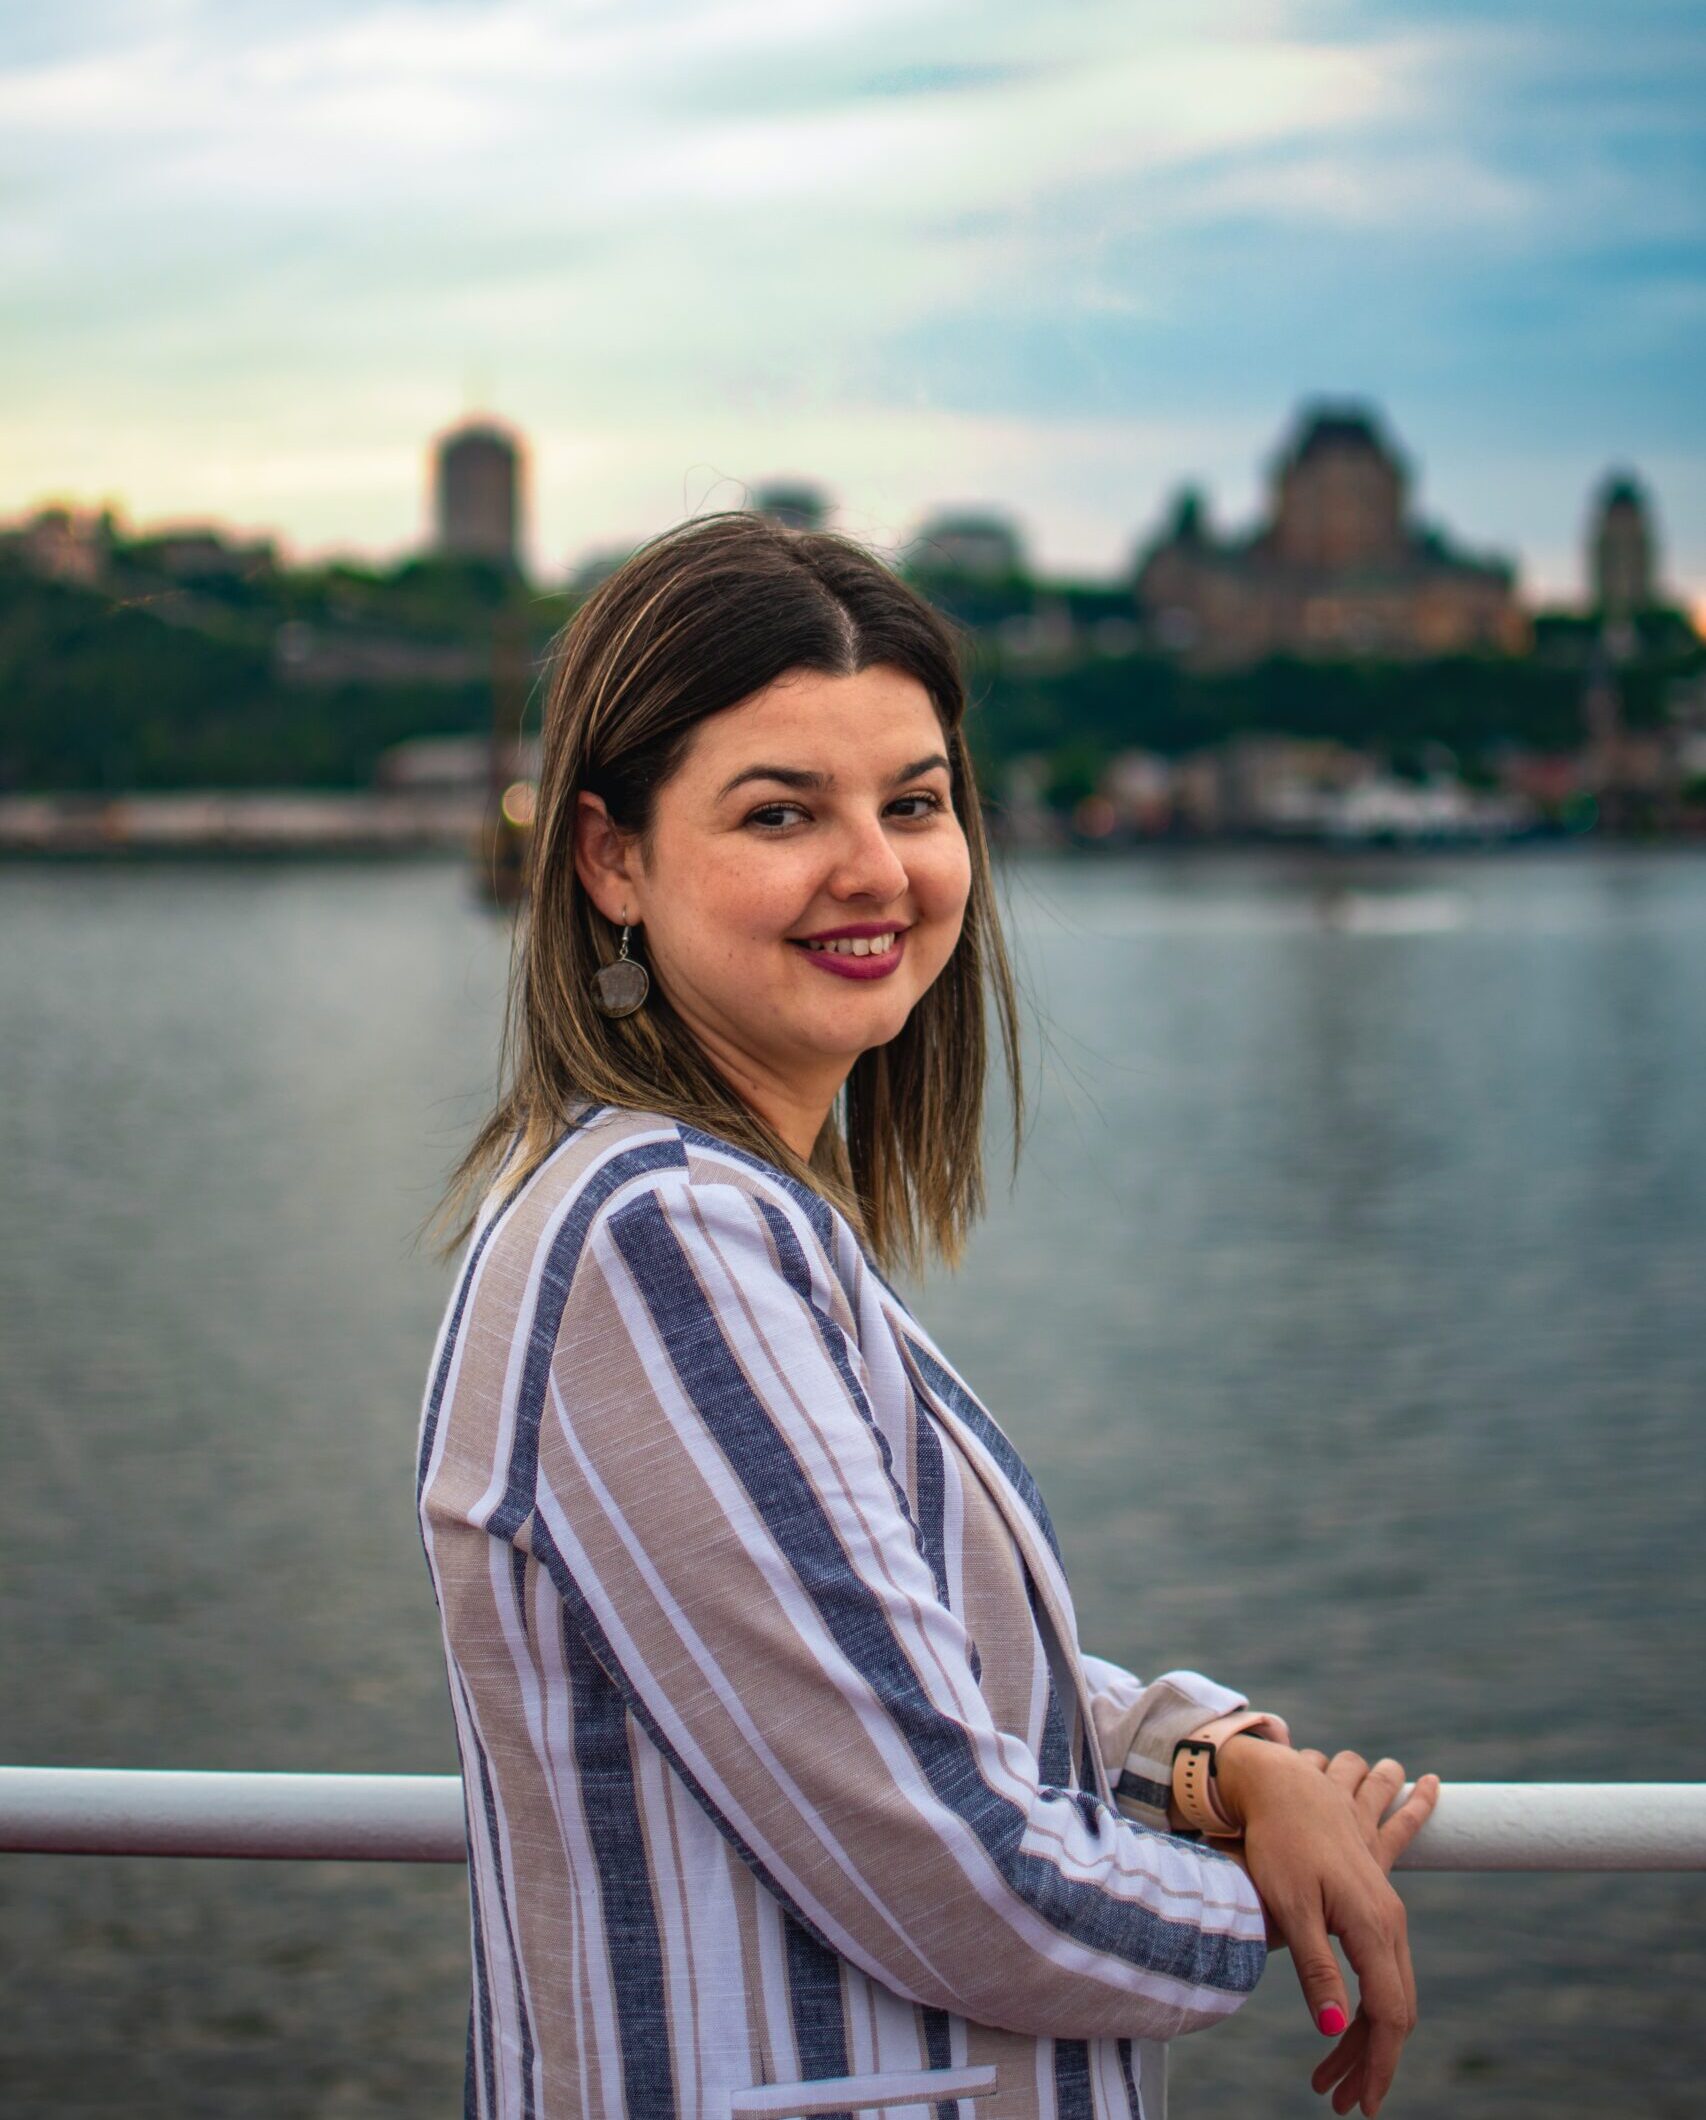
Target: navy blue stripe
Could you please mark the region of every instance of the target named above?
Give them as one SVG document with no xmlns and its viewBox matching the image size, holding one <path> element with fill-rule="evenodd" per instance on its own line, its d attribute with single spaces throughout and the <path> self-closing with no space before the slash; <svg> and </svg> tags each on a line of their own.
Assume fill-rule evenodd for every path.
<svg viewBox="0 0 1706 2120">
<path fill-rule="evenodd" d="M 591 1225 L 610 1198 L 626 1184 L 649 1171 L 685 1168 L 685 1153 L 678 1141 L 644 1143 L 619 1153 L 586 1180 L 551 1244 L 541 1276 L 520 1386 L 505 1492 L 484 1523 L 490 1535 L 512 1542 L 534 1507 L 539 1433 L 560 1324 L 574 1274 Z"/>
<path fill-rule="evenodd" d="M 1045 1858 L 1023 1849 L 1028 1813 L 983 1780 L 969 1731 L 932 1701 L 890 1629 L 880 1598 L 851 1565 L 814 1487 L 722 1337 L 719 1322 L 657 1197 L 647 1194 L 613 1214 L 609 1225 L 681 1382 L 841 1651 L 869 1685 L 913 1753 L 939 1801 L 967 1822 L 1014 1889 L 1049 1924 L 1095 1951 L 1198 1984 L 1245 1992 L 1256 1984 L 1266 1958 L 1266 1943 L 1218 1937 L 1064 1874 Z M 1079 1808 L 1099 1829 L 1132 1830 L 1132 1823 L 1085 1794 Z"/>
<path fill-rule="evenodd" d="M 475 2063 L 476 2055 L 476 2039 L 473 2002 L 471 1997 L 470 2003 L 465 2060 L 464 2087 L 464 2120 L 481 2120 Z"/>
<path fill-rule="evenodd" d="M 529 1626 L 525 1585 L 528 1556 L 520 1547 L 511 1547 L 512 1581 L 517 1614 L 525 1638 L 528 1634 Z"/>
<path fill-rule="evenodd" d="M 946 1567 L 945 1516 L 945 1475 L 941 1442 L 916 1393 L 907 1387 L 913 1418 L 917 1496 L 917 1519 L 925 1554 L 936 1583 L 938 1597 L 945 1607 L 950 1604 Z"/>
<path fill-rule="evenodd" d="M 479 2008 L 486 2120 L 495 2120 L 497 2109 L 493 2045 L 494 2031 L 483 1918 L 480 1905 L 477 1869 L 473 1855 L 472 1825 L 468 1804 L 468 1776 L 463 1775 L 465 1833 L 470 1851 L 468 1868 L 475 1998 Z"/>
<path fill-rule="evenodd" d="M 599 1876 L 610 1967 L 614 1981 L 627 2111 L 634 2116 L 669 2115 L 676 2110 L 669 2040 L 669 2021 L 660 1941 L 628 1743 L 626 1708 L 621 1694 L 598 1662 L 569 1633 L 565 1614 L 565 1647 L 571 1686 L 573 1741 L 579 1786 Z"/>
<path fill-rule="evenodd" d="M 836 2078 L 850 2074 L 844 2024 L 841 1957 L 784 1911 L 782 1918 L 785 1943 L 790 2010 L 802 2079 Z M 826 2120 L 851 2120 L 851 2113 L 826 2116 Z"/>
<path fill-rule="evenodd" d="M 947 2068 L 953 2062 L 949 2019 L 946 2011 L 926 2004 L 921 2010 L 928 2065 L 934 2068 Z M 960 2101 L 953 2099 L 940 2101 L 936 2105 L 936 2120 L 960 2120 Z"/>
<path fill-rule="evenodd" d="M 584 1652 L 590 1652 L 611 1682 L 618 1687 L 629 1710 L 661 1754 L 669 1762 L 707 1816 L 711 1818 L 745 1864 L 792 1916 L 827 1945 L 826 1941 L 728 1819 L 724 1817 L 692 1769 L 664 1733 L 650 1707 L 623 1666 L 579 1582 L 574 1577 L 542 1518 L 535 1518 L 531 1532 L 535 1556 L 546 1569 L 565 1606 L 565 1629 L 572 1627 L 579 1634 Z"/>
<path fill-rule="evenodd" d="M 1032 1475 L 1007 1438 L 964 1383 L 909 1334 L 902 1331 L 897 1336 L 917 1367 L 926 1387 L 944 1401 L 969 1427 L 992 1456 L 1037 1523 L 1057 1561 L 1061 1560 L 1061 1549 L 1045 1503 Z"/>
<path fill-rule="evenodd" d="M 1133 2066 L 1133 2040 L 1125 2036 L 1116 2042 L 1130 2113 L 1130 2120 L 1143 2120 L 1143 2107 Z"/>
<path fill-rule="evenodd" d="M 496 1799 L 486 1752 L 474 1723 L 473 1711 L 466 1684 L 458 1673 L 458 1681 L 463 1696 L 469 1736 L 475 1752 L 493 1871 L 511 1960 L 514 2003 L 520 2029 L 524 2120 L 533 2120 L 535 2110 L 533 2079 L 533 2036 L 523 1988 L 520 1952 L 506 1887 Z"/>
<path fill-rule="evenodd" d="M 1123 1796 L 1164 1813 L 1168 1810 L 1171 1791 L 1167 1785 L 1127 1769 L 1121 1773 L 1115 1784 L 1115 1796 Z"/>
<path fill-rule="evenodd" d="M 952 1610 L 946 1568 L 946 1475 L 944 1451 L 934 1416 L 908 1378 L 904 1379 L 912 1420 L 917 1496 L 916 1513 L 925 1553 L 936 1582 L 938 1595 L 943 1605 Z M 981 1658 L 975 1642 L 967 1635 L 968 1662 L 974 1681 L 981 1681 Z"/>
<path fill-rule="evenodd" d="M 915 1517 L 909 1495 L 896 1473 L 892 1450 L 856 1374 L 847 1351 L 847 1335 L 817 1306 L 810 1267 L 784 1212 L 773 1203 L 759 1199 L 755 1202 L 776 1244 L 783 1277 L 809 1311 L 851 1402 L 872 1433 L 886 1478 L 921 1558 L 931 1565 L 922 1530 Z M 945 1575 L 932 1568 L 943 1606 L 948 1604 Z"/>
<path fill-rule="evenodd" d="M 1044 1725 L 1038 1756 L 1043 1783 L 1055 1789 L 1067 1790 L 1072 1787 L 1070 1743 L 1051 1666 L 1047 1671 Z M 1028 1566 L 1023 1569 L 1026 1594 L 1035 1624 L 1037 1620 L 1039 1594 Z"/>
<path fill-rule="evenodd" d="M 1053 2053 L 1057 2120 L 1096 2120 L 1091 2084 L 1087 2041 L 1080 2039 L 1055 2039 Z"/>
<path fill-rule="evenodd" d="M 481 1256 L 500 1222 L 536 1172 L 516 1183 L 486 1223 L 471 1249 L 455 1299 L 423 1420 L 416 1481 L 417 1510 L 424 1487 L 450 1368 L 466 1304 Z M 553 1145 L 551 1153 L 575 1130 L 570 1126 Z"/>
</svg>

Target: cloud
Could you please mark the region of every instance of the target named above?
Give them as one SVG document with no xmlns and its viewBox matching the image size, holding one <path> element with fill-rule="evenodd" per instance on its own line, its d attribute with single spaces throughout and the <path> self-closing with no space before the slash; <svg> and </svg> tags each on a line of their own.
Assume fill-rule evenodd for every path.
<svg viewBox="0 0 1706 2120">
<path fill-rule="evenodd" d="M 1549 23 L 1339 0 L 1069 0 L 1049 11 L 1005 0 L 591 0 L 301 2 L 287 15 L 240 0 L 92 7 L 0 28 L 0 303 L 0 508 L 88 477 L 148 508 L 271 506 L 302 537 L 416 535 L 418 450 L 473 364 L 540 444 L 539 495 L 550 550 L 681 489 L 686 467 L 712 455 L 762 477 L 767 453 L 834 476 L 878 510 L 934 479 L 1042 511 L 1061 550 L 1140 519 L 1173 466 L 1232 480 L 1308 387 L 1398 389 L 1398 424 L 1424 452 L 1467 420 L 1580 419 L 1620 372 L 1652 402 L 1681 403 L 1663 341 L 1693 334 L 1706 275 L 1697 124 L 1700 54 L 1675 27 L 1642 41 L 1580 12 Z M 1589 390 L 1525 408 L 1510 353 L 1562 328 Z M 1589 300 L 1614 257 L 1628 268 L 1614 319 Z M 1629 265 L 1637 226 L 1667 254 Z M 1093 484 L 1097 446 L 1113 450 L 1102 503 Z"/>
</svg>

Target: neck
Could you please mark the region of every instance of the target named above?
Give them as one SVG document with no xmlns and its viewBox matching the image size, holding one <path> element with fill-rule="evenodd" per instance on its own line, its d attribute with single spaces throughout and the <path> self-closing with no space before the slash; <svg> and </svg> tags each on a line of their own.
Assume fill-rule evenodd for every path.
<svg viewBox="0 0 1706 2120">
<path fill-rule="evenodd" d="M 847 1065 L 828 1060 L 805 1076 L 794 1070 L 784 1074 L 701 1028 L 695 1033 L 714 1065 L 745 1103 L 773 1129 L 802 1162 L 810 1162 L 815 1145 L 848 1072 Z"/>
</svg>

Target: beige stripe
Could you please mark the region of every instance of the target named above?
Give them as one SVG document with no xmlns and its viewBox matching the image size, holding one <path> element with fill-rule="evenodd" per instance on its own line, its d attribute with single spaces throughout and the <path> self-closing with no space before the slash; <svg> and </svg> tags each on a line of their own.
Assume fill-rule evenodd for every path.
<svg viewBox="0 0 1706 2120">
<path fill-rule="evenodd" d="M 522 1642 L 507 1548 L 496 1547 L 487 1535 L 464 1530 L 458 1535 L 462 1668 L 479 1716 L 500 1819 L 507 1829 L 509 1855 L 505 1881 L 517 1948 L 525 1974 L 534 2036 L 545 2067 L 544 2099 L 579 2094 L 578 2042 L 574 2006 L 575 1958 L 573 1934 L 557 1912 L 573 1895 L 562 1837 L 530 1730 L 527 1707 L 542 1707 L 542 1676 L 531 1631 Z M 472 1571 L 476 1552 L 485 1564 L 478 1584 Z M 475 1609 L 481 1614 L 478 1630 L 468 1624 Z M 482 1807 L 476 1794 L 474 1809 L 477 1831 Z M 525 1660 L 518 1671 L 514 1658 L 517 1648 Z M 486 1592 L 483 1604 L 476 1605 L 477 1590 Z"/>
<path fill-rule="evenodd" d="M 783 2070 L 773 2039 L 769 2012 L 774 2006 L 785 2008 L 785 1997 L 767 1995 L 759 1935 L 759 1896 L 765 1890 L 742 1864 L 733 1880 L 743 1979 L 746 1994 L 749 2040 L 755 2052 L 754 2073 L 762 2080 L 774 2080 Z"/>
</svg>

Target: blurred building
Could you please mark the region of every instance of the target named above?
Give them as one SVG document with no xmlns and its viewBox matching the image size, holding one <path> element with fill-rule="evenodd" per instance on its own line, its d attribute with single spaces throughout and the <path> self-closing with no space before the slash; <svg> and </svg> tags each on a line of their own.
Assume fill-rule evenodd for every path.
<svg viewBox="0 0 1706 2120">
<path fill-rule="evenodd" d="M 974 581 L 1001 581 L 1025 574 L 1028 565 L 1018 528 L 1007 518 L 991 511 L 941 511 L 925 519 L 907 550 L 908 565 L 917 571 L 947 574 Z"/>
<path fill-rule="evenodd" d="M 0 530 L 0 548 L 14 552 L 29 573 L 86 587 L 96 586 L 106 574 L 117 533 L 112 511 L 79 510 L 52 504 L 37 510 L 26 521 Z"/>
<path fill-rule="evenodd" d="M 308 687 L 374 685 L 476 686 L 491 675 L 490 653 L 464 642 L 435 640 L 400 632 L 318 626 L 302 620 L 287 620 L 273 634 L 273 672 L 281 683 Z"/>
<path fill-rule="evenodd" d="M 490 787 L 493 769 L 493 745 L 487 736 L 449 736 L 409 738 L 378 754 L 373 775 L 375 787 L 395 792 L 477 793 Z M 512 748 L 507 766 L 518 775 L 537 781 L 541 766 L 541 742 L 537 735 L 521 738 Z"/>
<path fill-rule="evenodd" d="M 275 542 L 267 538 L 244 540 L 230 538 L 216 525 L 187 524 L 155 531 L 126 545 L 123 556 L 126 564 L 188 584 L 258 579 L 277 571 L 278 557 Z"/>
<path fill-rule="evenodd" d="M 1590 596 L 1594 608 L 1608 620 L 1626 619 L 1652 608 L 1658 601 L 1655 573 L 1655 541 L 1647 498 L 1633 474 L 1614 471 L 1604 480 L 1595 498 L 1588 536 L 1588 568 Z"/>
<path fill-rule="evenodd" d="M 806 481 L 774 480 L 754 488 L 751 504 L 753 511 L 785 527 L 807 531 L 821 530 L 827 526 L 830 503 L 821 487 Z"/>
<path fill-rule="evenodd" d="M 1199 493 L 1187 488 L 1175 501 L 1169 521 L 1140 558 L 1134 583 L 1137 603 L 1153 645 L 1200 667 L 1233 667 L 1273 655 L 1417 657 L 1468 651 L 1521 652 L 1529 645 L 1529 625 L 1515 594 L 1515 568 L 1503 560 L 1474 556 L 1456 547 L 1442 531 L 1410 518 L 1408 466 L 1365 406 L 1320 404 L 1307 409 L 1269 471 L 1271 500 L 1265 519 L 1245 536 L 1215 536 Z"/>
<path fill-rule="evenodd" d="M 434 452 L 435 546 L 440 555 L 484 560 L 520 570 L 522 457 L 518 441 L 506 430 L 491 421 L 471 420 L 439 437 Z"/>
</svg>

